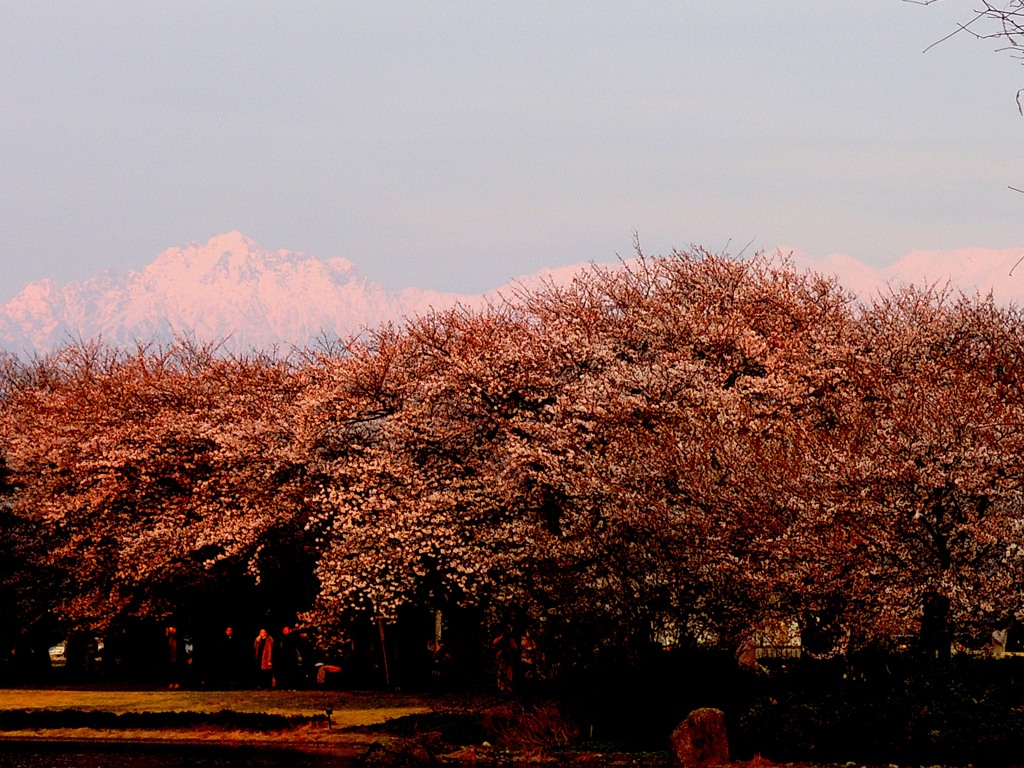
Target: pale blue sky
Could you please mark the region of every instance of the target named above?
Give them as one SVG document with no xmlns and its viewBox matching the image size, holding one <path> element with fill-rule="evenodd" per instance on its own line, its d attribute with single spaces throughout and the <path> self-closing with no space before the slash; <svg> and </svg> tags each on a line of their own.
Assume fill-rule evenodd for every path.
<svg viewBox="0 0 1024 768">
<path fill-rule="evenodd" d="M 0 301 L 43 276 L 65 283 L 108 270 L 139 269 L 165 249 L 238 229 L 264 246 L 348 258 L 381 284 L 478 293 L 538 268 L 628 255 L 634 229 L 649 253 L 701 244 L 713 249 L 796 247 L 817 256 L 840 251 L 881 267 L 912 249 L 1024 246 L 1024 197 L 1006 186 L 1024 186 L 1024 122 L 1013 101 L 1024 71 L 1014 59 L 962 34 L 924 54 L 923 49 L 971 16 L 971 0 L 944 0 L 926 8 L 896 0 L 712 0 L 469 3 L 434 2 L 69 2 L 0 2 Z"/>
</svg>

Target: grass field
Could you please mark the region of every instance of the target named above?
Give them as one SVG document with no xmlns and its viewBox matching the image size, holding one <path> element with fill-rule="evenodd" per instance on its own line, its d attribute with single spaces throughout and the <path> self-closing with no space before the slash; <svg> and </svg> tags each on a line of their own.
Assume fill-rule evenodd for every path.
<svg viewBox="0 0 1024 768">
<path fill-rule="evenodd" d="M 334 726 L 342 728 L 380 724 L 389 719 L 426 712 L 432 707 L 421 697 L 379 693 L 355 693 L 332 691 L 237 691 L 198 691 L 186 690 L 164 691 L 87 690 L 71 689 L 0 689 L 0 710 L 59 711 L 68 709 L 91 712 L 134 713 L 180 712 L 215 713 L 223 711 L 309 717 L 324 714 L 328 708 L 334 710 L 331 719 Z"/>
<path fill-rule="evenodd" d="M 30 725 L 0 726 L 0 741 L 21 741 L 181 743 L 280 745 L 306 749 L 325 750 L 342 755 L 360 755 L 376 738 L 371 731 L 352 729 L 379 725 L 392 719 L 431 711 L 432 705 L 426 699 L 398 694 L 325 691 L 155 691 L 59 689 L 0 689 L 0 720 L 9 715 L 23 713 L 53 713 L 56 722 L 45 725 L 30 721 Z M 162 718 L 168 713 L 191 713 L 187 725 L 149 726 L 148 721 L 112 727 L 59 725 L 67 712 L 78 713 L 105 713 L 121 716 L 138 714 Z M 224 712 L 239 713 L 243 716 L 270 715 L 280 717 L 319 718 L 315 720 L 298 720 L 283 727 L 255 728 L 218 725 L 216 715 Z M 329 727 L 324 715 L 328 709 L 332 710 Z M 210 715 L 210 723 L 204 722 L 204 715 Z"/>
</svg>

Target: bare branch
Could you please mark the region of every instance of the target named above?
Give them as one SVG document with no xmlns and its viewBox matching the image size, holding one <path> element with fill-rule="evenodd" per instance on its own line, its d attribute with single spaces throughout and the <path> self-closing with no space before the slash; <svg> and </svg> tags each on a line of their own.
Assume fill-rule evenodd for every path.
<svg viewBox="0 0 1024 768">
<path fill-rule="evenodd" d="M 1024 0 L 1014 0 L 1001 8 L 986 0 L 980 9 L 974 11 L 974 17 L 964 24 L 958 24 L 955 30 L 927 47 L 926 51 L 962 32 L 966 32 L 978 39 L 1005 39 L 1009 45 L 999 50 L 1010 50 L 1019 53 L 1024 46 Z M 992 32 L 979 31 L 973 28 L 976 23 L 985 19 L 997 22 L 997 30 Z M 928 6 L 939 0 L 903 0 L 909 3 Z"/>
<path fill-rule="evenodd" d="M 980 19 L 985 17 L 984 12 L 979 12 L 973 19 L 965 24 L 958 24 L 955 30 L 939 40 L 935 41 L 924 49 L 923 52 L 926 53 L 934 47 L 948 40 L 961 32 L 966 32 L 980 38 L 980 36 L 968 28 Z"/>
</svg>

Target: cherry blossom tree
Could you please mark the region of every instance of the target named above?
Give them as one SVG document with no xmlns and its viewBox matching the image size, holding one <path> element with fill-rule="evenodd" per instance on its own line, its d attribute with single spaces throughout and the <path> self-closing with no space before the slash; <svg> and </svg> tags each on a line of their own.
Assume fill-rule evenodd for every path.
<svg viewBox="0 0 1024 768">
<path fill-rule="evenodd" d="M 924 632 L 924 644 L 939 653 L 948 652 L 952 632 L 983 638 L 1021 608 L 1021 451 L 1024 447 L 1020 318 L 1017 310 L 996 308 L 991 299 L 958 297 L 936 290 L 906 289 L 881 299 L 863 311 L 847 368 L 850 385 L 841 410 L 825 429 L 801 425 L 812 482 L 803 494 L 806 513 L 789 539 L 797 555 L 789 572 L 795 588 L 807 587 L 843 618 L 846 633 L 856 645 Z"/>
<path fill-rule="evenodd" d="M 316 415 L 343 393 L 353 394 L 335 424 L 314 419 L 326 436 L 349 432 L 350 446 L 323 498 L 330 542 L 321 565 L 321 619 L 360 605 L 388 615 L 410 600 L 483 604 L 495 615 L 553 636 L 584 625 L 591 641 L 643 639 L 666 620 L 688 633 L 735 629 L 774 601 L 761 595 L 768 533 L 784 523 L 767 497 L 754 494 L 770 482 L 753 458 L 782 450 L 771 425 L 815 404 L 821 390 L 836 377 L 826 354 L 849 319 L 848 298 L 831 282 L 799 274 L 762 256 L 746 264 L 700 253 L 640 260 L 620 270 L 593 270 L 569 288 L 550 287 L 480 313 L 459 310 L 419 320 L 403 334 L 380 337 L 334 365 L 335 375 L 308 404 Z"/>
<path fill-rule="evenodd" d="M 56 608 L 77 624 L 102 627 L 121 614 L 163 614 L 173 609 L 185 591 L 210 580 L 230 564 L 258 573 L 260 556 L 285 526 L 304 527 L 300 471 L 291 459 L 288 414 L 294 395 L 289 366 L 264 359 L 222 359 L 209 349 L 180 344 L 163 349 L 141 348 L 129 354 L 94 345 L 71 345 L 51 357 L 31 363 L 6 391 L 2 435 L 12 476 L 19 489 L 12 502 L 12 514 L 45 530 L 48 563 L 67 572 L 71 585 Z"/>
</svg>

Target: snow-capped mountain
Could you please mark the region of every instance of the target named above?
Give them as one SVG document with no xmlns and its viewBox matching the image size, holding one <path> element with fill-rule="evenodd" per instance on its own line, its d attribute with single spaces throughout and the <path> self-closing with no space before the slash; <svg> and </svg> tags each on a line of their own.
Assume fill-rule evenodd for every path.
<svg viewBox="0 0 1024 768">
<path fill-rule="evenodd" d="M 235 231 L 198 243 L 166 250 L 144 269 L 118 276 L 107 274 L 62 287 L 47 279 L 30 285 L 0 309 L 0 348 L 19 354 L 45 353 L 70 341 L 100 338 L 112 346 L 132 345 L 137 342 L 168 341 L 176 335 L 221 344 L 225 352 L 304 346 L 326 338 L 344 338 L 364 328 L 464 302 L 477 303 L 481 298 L 413 289 L 392 293 L 369 281 L 350 261 L 340 258 L 321 260 L 295 251 L 262 251 L 254 241 Z"/>
<path fill-rule="evenodd" d="M 237 231 L 200 243 L 168 249 L 142 270 L 119 275 L 106 274 L 62 287 L 49 279 L 30 285 L 0 309 L 0 349 L 19 354 L 42 354 L 76 340 L 100 339 L 112 346 L 133 346 L 136 342 L 168 341 L 177 336 L 218 344 L 224 352 L 308 347 L 320 341 L 346 337 L 389 321 L 396 322 L 459 303 L 474 307 L 550 283 L 565 284 L 591 265 L 581 264 L 549 269 L 517 280 L 486 295 L 470 296 L 409 288 L 396 293 L 383 290 L 344 258 L 322 259 L 286 250 L 266 251 Z M 969 294 L 991 292 L 1000 303 L 1024 304 L 1024 250 L 975 248 L 952 251 L 914 251 L 881 270 L 843 254 L 817 258 L 793 249 L 789 253 L 794 266 L 837 276 L 842 285 L 867 301 L 904 283 L 948 285 Z"/>
<path fill-rule="evenodd" d="M 862 300 L 869 300 L 892 287 L 909 284 L 947 288 L 970 295 L 977 293 L 983 296 L 991 294 L 995 301 L 1004 305 L 1024 303 L 1024 248 L 993 249 L 976 247 L 942 251 L 915 250 L 908 253 L 885 268 L 874 268 L 851 257 L 835 254 L 816 260 L 796 259 L 797 264 L 803 263 L 819 272 L 836 275 L 843 286 L 859 295 Z"/>
</svg>

